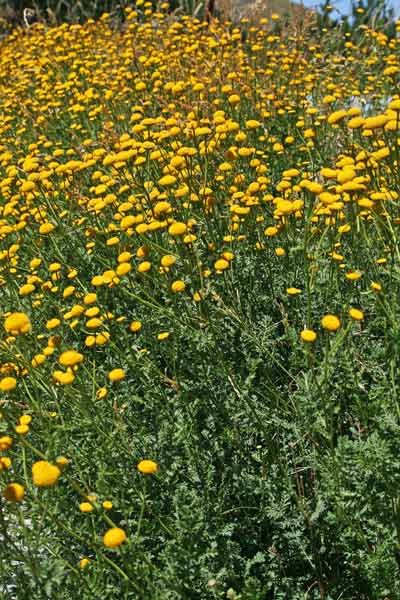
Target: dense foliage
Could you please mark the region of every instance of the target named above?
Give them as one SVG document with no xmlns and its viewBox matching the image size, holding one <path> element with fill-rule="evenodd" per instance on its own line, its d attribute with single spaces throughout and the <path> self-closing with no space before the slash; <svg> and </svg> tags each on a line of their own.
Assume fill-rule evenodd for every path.
<svg viewBox="0 0 400 600">
<path fill-rule="evenodd" d="M 0 43 L 0 364 L 0 487 L 0 595 L 12 599 L 213 599 L 394 599 L 400 597 L 400 421 L 400 245 L 399 240 L 400 42 L 370 28 L 347 34 L 344 45 L 335 29 L 320 37 L 307 29 L 272 28 L 266 18 L 243 34 L 229 22 L 204 23 L 187 17 L 173 19 L 166 3 L 157 8 L 138 2 L 135 10 L 126 9 L 126 26 L 116 31 L 109 16 L 82 25 L 36 26 L 18 30 Z"/>
</svg>

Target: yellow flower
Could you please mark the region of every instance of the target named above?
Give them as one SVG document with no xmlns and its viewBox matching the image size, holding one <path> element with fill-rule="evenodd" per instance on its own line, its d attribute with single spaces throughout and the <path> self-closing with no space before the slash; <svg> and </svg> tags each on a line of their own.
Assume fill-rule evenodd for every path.
<svg viewBox="0 0 400 600">
<path fill-rule="evenodd" d="M 249 129 L 254 129 L 260 127 L 261 123 L 259 121 L 255 120 L 247 120 L 245 123 L 246 128 Z"/>
<path fill-rule="evenodd" d="M 47 223 L 43 223 L 39 228 L 39 233 L 43 235 L 49 234 L 50 233 L 54 231 L 55 227 L 56 226 L 49 222 L 45 222 Z"/>
<path fill-rule="evenodd" d="M 127 251 L 120 253 L 117 258 L 117 262 L 120 263 L 125 263 L 129 262 L 132 257 L 132 253 Z"/>
<path fill-rule="evenodd" d="M 277 227 L 273 226 L 269 226 L 271 227 L 267 227 L 264 232 L 265 236 L 270 237 L 271 237 L 275 236 L 278 232 L 279 231 Z"/>
<path fill-rule="evenodd" d="M 165 340 L 166 339 L 170 336 L 170 332 L 160 332 L 157 337 L 158 340 L 161 341 Z"/>
<path fill-rule="evenodd" d="M 338 317 L 332 314 L 326 314 L 321 320 L 321 324 L 323 328 L 329 331 L 333 332 L 337 331 L 340 327 L 341 323 Z"/>
<path fill-rule="evenodd" d="M 175 236 L 183 235 L 186 232 L 187 228 L 186 224 L 181 222 L 175 222 L 170 225 L 168 231 L 170 235 Z"/>
<path fill-rule="evenodd" d="M 116 270 L 117 275 L 119 276 L 123 276 L 127 274 L 131 271 L 132 267 L 130 263 L 126 262 L 119 264 Z"/>
<path fill-rule="evenodd" d="M 11 391 L 11 390 L 15 389 L 17 382 L 17 380 L 13 377 L 6 377 L 0 380 L 0 391 L 5 392 Z"/>
<path fill-rule="evenodd" d="M 360 321 L 364 319 L 364 314 L 361 310 L 354 308 L 350 308 L 349 310 L 349 314 L 352 319 L 358 321 Z"/>
<path fill-rule="evenodd" d="M 86 322 L 86 327 L 89 329 L 95 329 L 101 326 L 102 326 L 103 322 L 100 318 L 95 317 L 90 319 Z"/>
<path fill-rule="evenodd" d="M 17 483 L 9 483 L 3 492 L 3 496 L 7 501 L 12 502 L 20 502 L 23 500 L 25 493 L 25 488 L 21 485 Z"/>
<path fill-rule="evenodd" d="M 153 474 L 157 472 L 158 471 L 158 467 L 157 463 L 151 460 L 149 460 L 145 459 L 140 461 L 137 466 L 138 471 L 143 474 Z"/>
<path fill-rule="evenodd" d="M 73 372 L 69 371 L 65 372 L 60 370 L 55 370 L 52 374 L 53 378 L 56 382 L 60 384 L 65 385 L 71 384 L 74 380 L 75 377 Z"/>
<path fill-rule="evenodd" d="M 107 388 L 103 387 L 101 388 L 99 388 L 96 392 L 96 399 L 100 399 L 104 398 L 107 394 L 108 393 Z"/>
<path fill-rule="evenodd" d="M 96 287 L 103 285 L 105 282 L 104 277 L 101 275 L 95 275 L 91 280 L 92 285 Z"/>
<path fill-rule="evenodd" d="M 20 435 L 24 435 L 28 433 L 29 431 L 29 426 L 25 424 L 20 424 L 14 427 L 15 431 L 15 432 Z"/>
<path fill-rule="evenodd" d="M 25 414 L 20 416 L 19 421 L 20 424 L 28 425 L 30 424 L 32 420 L 32 416 L 27 414 Z"/>
<path fill-rule="evenodd" d="M 125 371 L 121 368 L 118 368 L 114 369 L 108 373 L 108 379 L 113 382 L 116 382 L 121 380 L 125 378 Z"/>
<path fill-rule="evenodd" d="M 12 463 L 10 458 L 3 456 L 5 457 L 0 457 L 0 472 L 3 470 L 8 470 L 11 466 Z"/>
<path fill-rule="evenodd" d="M 92 512 L 94 509 L 93 505 L 89 502 L 81 502 L 79 506 L 80 511 L 84 513 Z"/>
<path fill-rule="evenodd" d="M 74 350 L 69 350 L 62 353 L 59 358 L 59 362 L 62 366 L 71 367 L 76 365 L 82 362 L 84 358 L 82 354 Z"/>
<path fill-rule="evenodd" d="M 102 503 L 102 507 L 106 510 L 111 510 L 113 506 L 112 502 L 107 500 Z"/>
<path fill-rule="evenodd" d="M 37 354 L 32 358 L 31 363 L 32 367 L 37 367 L 41 365 L 46 360 L 46 356 L 43 354 Z"/>
<path fill-rule="evenodd" d="M 300 332 L 300 336 L 303 341 L 308 343 L 312 343 L 316 340 L 317 336 L 316 332 L 310 329 L 305 329 Z"/>
<path fill-rule="evenodd" d="M 286 290 L 289 295 L 297 295 L 301 293 L 301 290 L 297 288 L 293 287 L 290 287 Z"/>
<path fill-rule="evenodd" d="M 140 263 L 137 268 L 137 271 L 141 273 L 148 272 L 151 268 L 151 262 L 149 261 L 145 261 L 141 263 Z"/>
<path fill-rule="evenodd" d="M 56 318 L 55 318 L 48 320 L 46 323 L 46 328 L 50 330 L 55 328 L 59 326 L 61 322 L 60 319 Z"/>
<path fill-rule="evenodd" d="M 91 561 L 87 558 L 83 558 L 79 561 L 79 565 L 80 569 L 84 569 L 90 562 Z"/>
<path fill-rule="evenodd" d="M 228 97 L 228 101 L 232 106 L 236 105 L 240 103 L 240 96 L 236 94 L 233 94 Z"/>
<path fill-rule="evenodd" d="M 41 460 L 34 463 L 32 467 L 32 474 L 33 482 L 36 486 L 41 487 L 50 487 L 56 484 L 57 481 L 61 474 L 60 470 L 57 466 L 50 463 L 44 460 Z"/>
<path fill-rule="evenodd" d="M 140 331 L 142 327 L 142 323 L 139 321 L 133 321 L 129 326 L 130 331 L 132 332 L 136 332 Z"/>
<path fill-rule="evenodd" d="M 20 312 L 16 312 L 9 315 L 6 319 L 4 325 L 6 331 L 12 335 L 24 334 L 29 332 L 31 329 L 31 324 L 29 318 L 25 313 Z"/>
<path fill-rule="evenodd" d="M 97 294 L 95 293 L 90 293 L 85 295 L 84 300 L 83 300 L 85 304 L 92 304 L 96 302 L 97 298 Z"/>
<path fill-rule="evenodd" d="M 327 122 L 330 124 L 334 124 L 343 119 L 343 118 L 347 116 L 347 111 L 342 109 L 332 113 L 328 117 Z"/>
<path fill-rule="evenodd" d="M 218 259 L 214 264 L 215 269 L 218 271 L 222 271 L 228 268 L 229 268 L 230 264 L 226 259 Z"/>
<path fill-rule="evenodd" d="M 5 451 L 9 449 L 12 445 L 13 441 L 11 437 L 7 435 L 0 437 L 0 451 Z"/>
<path fill-rule="evenodd" d="M 104 534 L 103 539 L 103 543 L 106 547 L 111 548 L 117 547 L 127 540 L 127 537 L 125 532 L 123 529 L 116 527 L 110 529 Z"/>
<path fill-rule="evenodd" d="M 163 267 L 171 267 L 176 261 L 177 260 L 175 256 L 170 255 L 166 255 L 162 257 L 160 262 Z"/>
<path fill-rule="evenodd" d="M 363 275 L 359 272 L 355 271 L 351 271 L 345 274 L 346 279 L 350 280 L 351 281 L 355 281 L 361 278 L 362 276 Z"/>
<path fill-rule="evenodd" d="M 26 180 L 22 182 L 20 189 L 23 192 L 29 192 L 33 191 L 36 187 L 35 183 L 32 181 L 28 181 Z"/>
<path fill-rule="evenodd" d="M 98 333 L 95 337 L 95 343 L 98 345 L 105 345 L 108 341 L 110 337 L 110 333 L 106 331 Z"/>
<path fill-rule="evenodd" d="M 19 290 L 19 295 L 24 296 L 26 296 L 33 292 L 35 290 L 35 286 L 32 284 L 24 284 Z"/>
<path fill-rule="evenodd" d="M 371 282 L 371 284 L 370 286 L 372 290 L 376 292 L 380 292 L 382 289 L 382 285 L 376 282 Z"/>
<path fill-rule="evenodd" d="M 177 180 L 175 176 L 171 175 L 166 175 L 159 179 L 158 181 L 159 185 L 167 187 L 173 185 L 176 181 Z"/>
<path fill-rule="evenodd" d="M 181 292 L 185 290 L 186 286 L 186 285 L 183 281 L 179 280 L 175 280 L 171 285 L 171 290 L 175 293 Z"/>
</svg>

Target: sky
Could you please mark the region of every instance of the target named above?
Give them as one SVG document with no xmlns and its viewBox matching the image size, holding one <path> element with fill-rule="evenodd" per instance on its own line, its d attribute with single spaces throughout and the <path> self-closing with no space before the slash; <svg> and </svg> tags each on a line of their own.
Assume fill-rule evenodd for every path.
<svg viewBox="0 0 400 600">
<path fill-rule="evenodd" d="M 330 4 L 342 12 L 341 13 L 345 14 L 348 12 L 351 5 L 351 0 L 331 0 Z M 395 9 L 396 16 L 400 16 L 400 0 L 392 0 L 388 3 Z M 309 7 L 313 7 L 317 6 L 322 3 L 317 0 L 303 0 L 303 4 Z"/>
</svg>

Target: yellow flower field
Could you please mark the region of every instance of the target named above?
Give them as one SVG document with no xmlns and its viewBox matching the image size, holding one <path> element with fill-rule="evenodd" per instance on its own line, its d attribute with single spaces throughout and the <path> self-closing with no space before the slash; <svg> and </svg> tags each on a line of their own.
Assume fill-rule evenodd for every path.
<svg viewBox="0 0 400 600">
<path fill-rule="evenodd" d="M 90 599 L 340 599 L 400 598 L 400 436 L 400 175 L 400 41 L 367 27 L 341 38 L 337 30 L 279 26 L 279 20 L 236 26 L 228 21 L 205 22 L 169 14 L 168 4 L 136 3 L 118 29 L 109 14 L 85 24 L 17 29 L 0 43 L 0 304 L 1 310 L 0 405 L 0 598 Z"/>
</svg>

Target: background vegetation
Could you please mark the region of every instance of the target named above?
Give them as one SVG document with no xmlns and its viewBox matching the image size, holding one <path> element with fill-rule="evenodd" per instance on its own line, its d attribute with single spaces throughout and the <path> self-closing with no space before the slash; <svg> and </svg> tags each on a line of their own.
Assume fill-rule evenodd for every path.
<svg viewBox="0 0 400 600">
<path fill-rule="evenodd" d="M 134 9 L 127 7 L 120 28 L 109 15 L 78 25 L 40 23 L 17 29 L 0 43 L 0 307 L 2 326 L 0 349 L 0 489 L 0 593 L 4 598 L 73 599 L 277 599 L 394 600 L 400 597 L 399 325 L 400 321 L 399 214 L 400 40 L 363 23 L 350 31 L 297 20 L 286 25 L 277 16 L 261 19 L 258 26 L 215 19 L 208 24 L 188 16 L 174 17 L 167 2 L 156 7 L 139 1 Z"/>
</svg>

